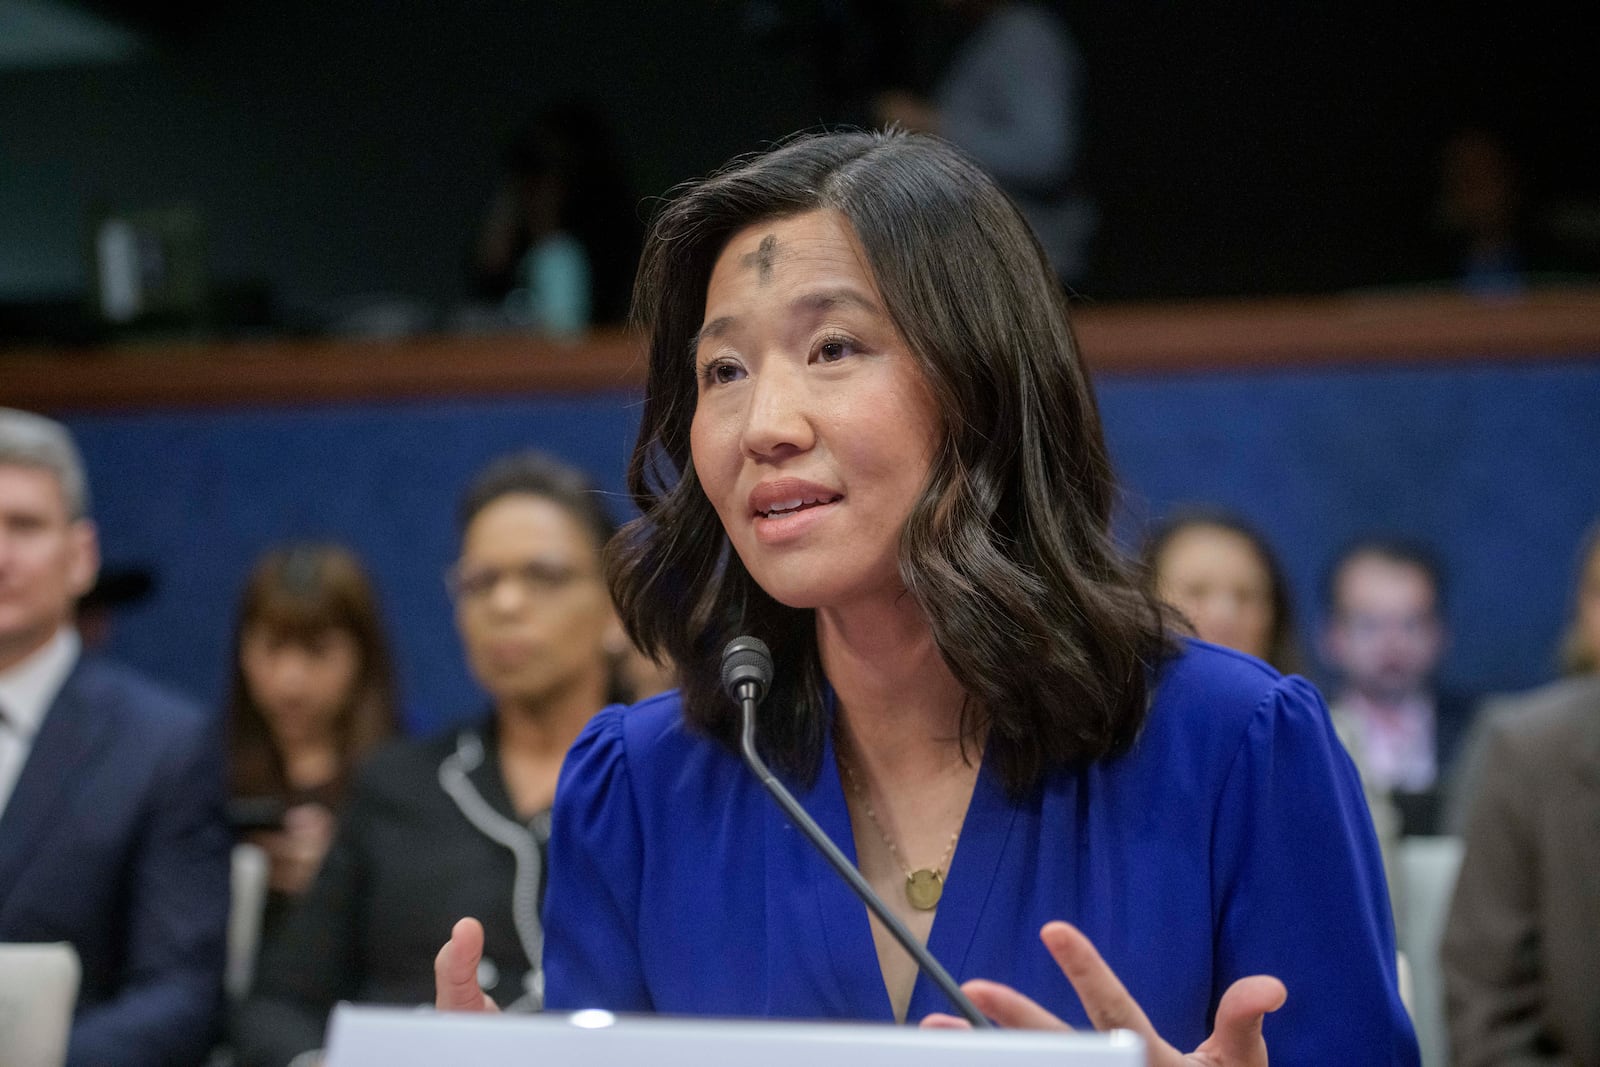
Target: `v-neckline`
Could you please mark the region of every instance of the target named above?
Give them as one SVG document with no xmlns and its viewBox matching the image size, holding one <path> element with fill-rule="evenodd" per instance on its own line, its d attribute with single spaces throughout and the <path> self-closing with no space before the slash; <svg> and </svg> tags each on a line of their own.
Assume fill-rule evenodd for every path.
<svg viewBox="0 0 1600 1067">
<path fill-rule="evenodd" d="M 1016 813 L 985 753 L 978 774 L 927 941 L 928 951 L 959 981 L 982 919 Z M 896 1021 L 872 933 L 868 911 L 843 880 L 818 857 L 819 876 L 815 882 L 821 929 L 839 989 L 858 1012 L 884 1022 Z M 854 834 L 830 728 L 824 734 L 823 756 L 816 782 L 801 802 L 853 865 L 857 863 Z M 912 1024 L 931 1012 L 952 1010 L 942 992 L 927 975 L 918 973 L 907 1008 L 906 1021 Z M 830 720 L 834 711 L 831 691 L 826 704 Z"/>
</svg>

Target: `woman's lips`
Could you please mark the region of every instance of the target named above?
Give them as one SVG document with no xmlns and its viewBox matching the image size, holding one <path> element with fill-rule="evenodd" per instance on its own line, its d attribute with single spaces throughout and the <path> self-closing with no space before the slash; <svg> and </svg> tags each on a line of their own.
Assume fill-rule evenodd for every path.
<svg viewBox="0 0 1600 1067">
<path fill-rule="evenodd" d="M 498 670 L 516 670 L 538 655 L 538 649 L 532 642 L 513 640 L 487 641 L 483 647 L 489 662 Z"/>
<path fill-rule="evenodd" d="M 750 493 L 749 502 L 753 526 L 758 541 L 764 544 L 779 544 L 800 537 L 825 518 L 843 498 L 843 494 L 825 485 L 795 478 L 783 478 L 760 484 Z"/>
<path fill-rule="evenodd" d="M 759 484 L 751 491 L 748 502 L 752 516 L 761 517 L 783 518 L 785 513 L 803 510 L 809 506 L 835 503 L 844 494 L 825 485 L 795 478 L 781 478 Z"/>
</svg>

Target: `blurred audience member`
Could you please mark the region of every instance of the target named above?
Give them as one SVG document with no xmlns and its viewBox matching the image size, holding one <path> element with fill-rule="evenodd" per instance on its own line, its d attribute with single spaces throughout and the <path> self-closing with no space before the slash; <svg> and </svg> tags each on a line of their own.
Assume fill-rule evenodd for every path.
<svg viewBox="0 0 1600 1067">
<path fill-rule="evenodd" d="M 1440 821 L 1438 788 L 1448 773 L 1471 719 L 1471 702 L 1436 689 L 1436 674 L 1448 641 L 1442 617 L 1442 576 L 1431 554 L 1421 546 L 1397 540 L 1369 539 L 1354 543 L 1339 554 L 1329 572 L 1326 590 L 1327 617 L 1322 636 L 1322 655 L 1339 677 L 1331 709 L 1336 725 L 1370 789 L 1391 796 L 1400 812 L 1404 834 L 1435 833 Z"/>
<path fill-rule="evenodd" d="M 1286 674 L 1300 670 L 1288 589 L 1279 561 L 1262 536 L 1241 519 L 1219 510 L 1182 511 L 1157 527 L 1147 539 L 1143 552 L 1144 568 L 1159 597 L 1183 613 L 1200 638 L 1256 656 Z"/>
<path fill-rule="evenodd" d="M 601 551 L 614 529 L 598 493 L 580 473 L 541 455 L 520 453 L 490 464 L 467 489 L 460 508 L 461 555 L 447 576 L 469 667 L 488 695 L 489 707 L 456 730 L 431 740 L 398 742 L 374 755 L 356 777 L 331 850 L 310 890 L 285 924 L 282 936 L 262 953 L 255 992 L 239 1012 L 235 1048 L 247 1066 L 278 1067 L 321 1045 L 328 1013 L 338 1001 L 420 1005 L 433 1000 L 433 957 L 460 915 L 479 916 L 485 928 L 484 961 L 478 976 L 484 991 L 502 1006 L 538 1007 L 542 1000 L 540 909 L 550 806 L 566 749 L 595 711 L 620 696 L 611 653 L 626 641 L 601 574 Z"/>
<path fill-rule="evenodd" d="M 223 757 L 212 716 L 132 672 L 86 654 L 72 620 L 76 601 L 93 587 L 99 560 L 82 461 L 65 427 L 37 415 L 0 407 L 0 942 L 71 942 L 83 971 L 67 1061 L 72 1066 L 197 1064 L 204 1060 L 216 1035 L 221 1004 L 229 898 L 229 838 L 225 819 Z"/>
<path fill-rule="evenodd" d="M 622 172 L 605 135 L 600 117 L 584 106 L 547 109 L 518 134 L 507 147 L 502 162 L 502 179 L 478 234 L 473 259 L 474 290 L 480 298 L 498 303 L 510 320 L 545 333 L 565 336 L 583 331 L 592 323 L 612 324 L 624 319 L 639 243 L 638 226 Z"/>
<path fill-rule="evenodd" d="M 274 549 L 261 558 L 249 576 L 239 605 L 229 709 L 231 731 L 232 819 L 236 830 L 265 849 L 269 860 L 269 892 L 262 939 L 275 937 L 288 903 L 305 891 L 324 859 L 353 770 L 375 745 L 396 733 L 398 718 L 390 655 L 372 586 L 358 559 L 344 547 L 328 544 L 301 544 Z"/>
<path fill-rule="evenodd" d="M 1454 274 L 1467 291 L 1479 296 L 1506 296 L 1518 294 L 1526 287 L 1527 247 L 1520 174 L 1508 144 L 1502 136 L 1482 127 L 1465 127 L 1451 134 L 1441 150 L 1438 223 L 1452 253 Z"/>
<path fill-rule="evenodd" d="M 1447 788 L 1446 831 L 1459 835 L 1465 831 L 1473 798 L 1480 786 L 1488 743 L 1494 724 L 1506 718 L 1518 716 L 1531 707 L 1564 705 L 1588 692 L 1588 679 L 1600 672 L 1600 521 L 1589 528 L 1579 546 L 1570 621 L 1559 648 L 1560 667 L 1565 678 L 1527 693 L 1495 695 L 1484 699 Z"/>
<path fill-rule="evenodd" d="M 1479 780 L 1466 821 L 1464 858 L 1440 948 L 1453 1064 L 1457 1067 L 1488 1067 L 1505 1064 L 1600 1064 L 1600 674 L 1575 676 L 1534 693 L 1488 718 Z"/>
<path fill-rule="evenodd" d="M 480 233 L 476 261 L 480 292 L 498 297 L 507 315 L 516 322 L 547 334 L 566 335 L 582 332 L 589 325 L 591 297 L 590 259 L 581 241 L 571 232 L 567 206 L 573 179 L 570 149 L 552 129 L 536 128 L 523 134 L 509 147 L 504 161 L 505 176 Z"/>
<path fill-rule="evenodd" d="M 1088 245 L 1095 223 L 1094 207 L 1077 182 L 1078 157 L 1082 132 L 1080 56 L 1068 29 L 1043 5 L 1007 0 L 937 0 L 962 20 L 966 33 L 928 100 L 899 88 L 879 94 L 875 108 L 878 121 L 916 131 L 936 133 L 973 155 L 1011 196 L 1034 231 L 1059 277 L 1068 285 L 1081 285 L 1087 270 Z"/>
</svg>

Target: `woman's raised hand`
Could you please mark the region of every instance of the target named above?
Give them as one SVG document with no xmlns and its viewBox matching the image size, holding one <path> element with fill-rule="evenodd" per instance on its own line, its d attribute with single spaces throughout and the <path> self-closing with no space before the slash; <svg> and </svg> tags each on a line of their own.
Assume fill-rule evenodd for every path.
<svg viewBox="0 0 1600 1067">
<path fill-rule="evenodd" d="M 331 844 L 336 822 L 333 813 L 321 804 L 308 803 L 292 806 L 284 813 L 283 829 L 265 834 L 259 839 L 266 849 L 269 860 L 269 885 L 271 889 L 294 895 L 303 893 L 314 879 Z"/>
<path fill-rule="evenodd" d="M 484 931 L 477 919 L 463 918 L 454 925 L 449 941 L 441 948 L 435 960 L 436 1008 L 441 1011 L 470 1012 L 495 1012 L 499 1010 L 497 1005 L 479 986 L 477 974 L 483 951 Z"/>
<path fill-rule="evenodd" d="M 1288 995 L 1282 981 L 1265 975 L 1242 978 L 1229 987 L 1219 1003 L 1212 1035 L 1190 1054 L 1185 1055 L 1159 1037 L 1146 1016 L 1086 936 L 1065 921 L 1048 923 L 1041 932 L 1041 939 L 1075 989 L 1091 1021 L 1097 1030 L 1124 1029 L 1138 1033 L 1147 1043 L 1149 1067 L 1267 1067 L 1268 1056 L 1261 1026 L 1265 1015 L 1281 1007 Z M 1029 998 L 999 983 L 974 979 L 961 987 L 982 1013 L 1004 1026 L 1019 1029 L 1071 1029 L 1068 1025 Z M 924 1027 L 966 1028 L 966 1020 L 938 1013 L 923 1020 Z"/>
</svg>

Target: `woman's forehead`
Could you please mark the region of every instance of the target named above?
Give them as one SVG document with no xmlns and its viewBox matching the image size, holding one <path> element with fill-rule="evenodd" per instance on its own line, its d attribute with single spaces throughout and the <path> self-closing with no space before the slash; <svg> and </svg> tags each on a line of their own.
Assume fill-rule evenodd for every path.
<svg viewBox="0 0 1600 1067">
<path fill-rule="evenodd" d="M 707 285 L 705 318 L 708 323 L 717 316 L 718 305 L 733 302 L 761 302 L 793 296 L 794 287 L 811 285 L 854 286 L 874 304 L 880 303 L 877 286 L 862 247 L 847 219 L 834 210 L 819 210 L 763 221 L 744 227 L 731 237 L 715 263 Z"/>
</svg>

